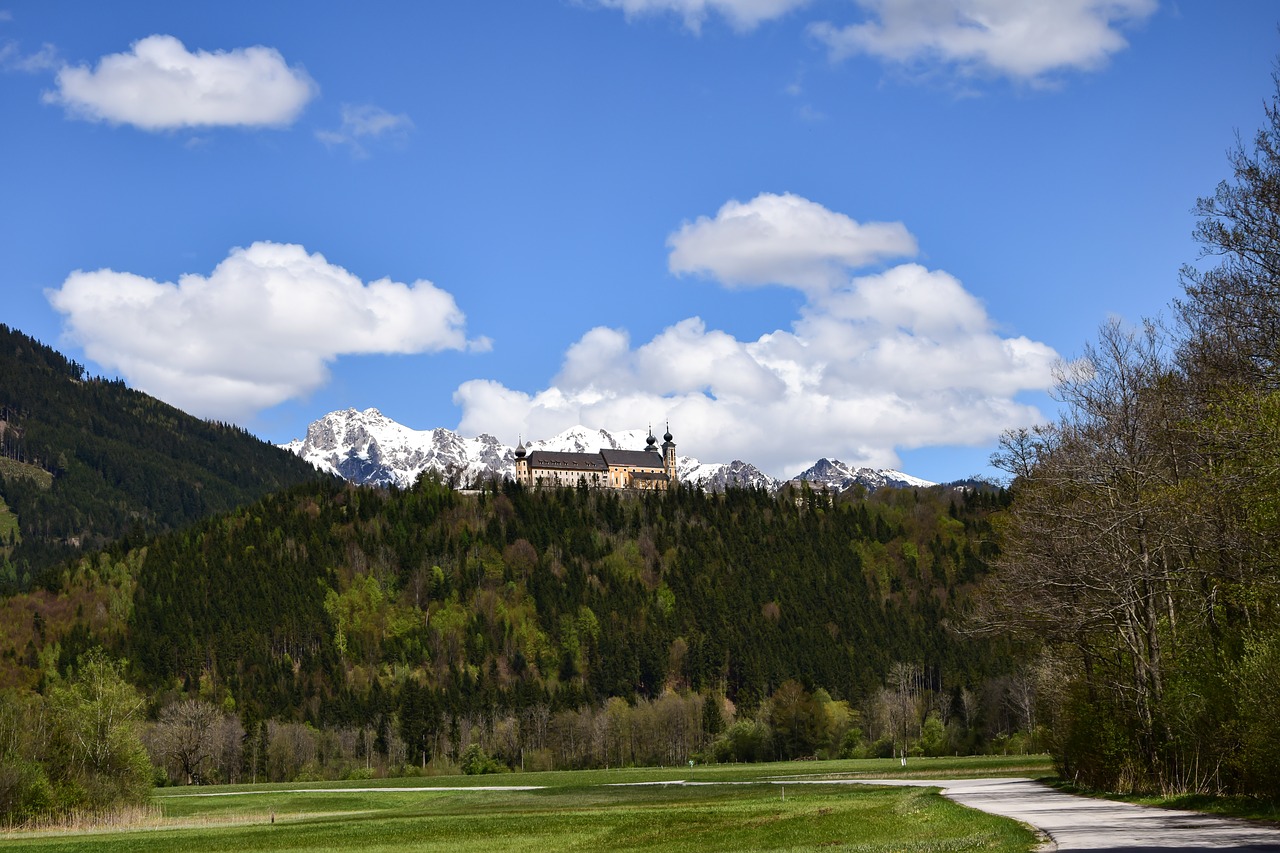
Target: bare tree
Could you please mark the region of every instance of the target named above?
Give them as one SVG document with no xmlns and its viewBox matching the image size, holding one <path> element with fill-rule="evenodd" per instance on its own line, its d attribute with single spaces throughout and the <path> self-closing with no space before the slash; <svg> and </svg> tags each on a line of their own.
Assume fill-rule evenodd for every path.
<svg viewBox="0 0 1280 853">
<path fill-rule="evenodd" d="M 1134 759 L 1153 787 L 1178 787 L 1181 744 L 1170 730 L 1171 708 L 1189 696 L 1186 690 L 1170 690 L 1170 678 L 1179 671 L 1179 659 L 1219 614 L 1222 590 L 1247 581 L 1251 570 L 1228 498 L 1212 485 L 1219 463 L 1212 459 L 1201 430 L 1203 410 L 1195 388 L 1172 356 L 1171 338 L 1153 323 L 1134 330 L 1114 321 L 1104 326 L 1081 360 L 1060 366 L 1057 393 L 1065 412 L 1055 425 L 1007 433 L 993 462 L 1011 474 L 1014 505 L 1002 522 L 1001 554 L 971 628 L 1014 632 L 1030 640 L 1057 646 L 1058 672 L 1074 672 L 1085 686 L 1089 705 L 1114 718 L 1131 737 Z M 1022 702 L 1018 712 L 1029 715 L 1032 703 Z"/>
<path fill-rule="evenodd" d="M 1186 299 L 1177 304 L 1189 335 L 1183 356 L 1195 366 L 1195 372 L 1207 382 L 1276 390 L 1280 385 L 1280 76 L 1272 75 L 1276 93 L 1265 108 L 1266 121 L 1253 137 L 1251 147 L 1239 138 L 1228 157 L 1233 179 L 1220 182 L 1213 195 L 1198 199 L 1195 210 L 1199 218 L 1194 234 L 1201 247 L 1201 257 L 1217 259 L 1217 265 L 1204 269 L 1189 265 L 1181 270 Z"/>
<path fill-rule="evenodd" d="M 891 736 L 896 744 L 900 744 L 900 760 L 905 766 L 911 735 L 919 739 L 924 688 L 923 670 L 916 664 L 895 661 L 890 668 L 887 678 L 887 693 L 885 698 Z"/>
<path fill-rule="evenodd" d="M 217 706 L 199 699 L 185 699 L 170 704 L 161 710 L 156 727 L 156 741 L 158 749 L 176 768 L 185 785 L 198 784 L 204 780 L 206 772 L 210 768 L 223 747 L 216 730 L 223 714 Z"/>
</svg>

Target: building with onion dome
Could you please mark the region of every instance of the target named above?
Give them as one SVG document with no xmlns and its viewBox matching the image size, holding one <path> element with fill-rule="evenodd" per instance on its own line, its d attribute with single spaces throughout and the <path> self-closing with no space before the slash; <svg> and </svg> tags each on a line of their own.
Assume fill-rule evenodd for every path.
<svg viewBox="0 0 1280 853">
<path fill-rule="evenodd" d="M 521 440 L 515 451 L 516 480 L 528 487 L 585 486 L 595 488 L 648 490 L 665 490 L 677 482 L 675 444 L 668 427 L 660 450 L 650 429 L 644 450 L 601 449 L 595 453 L 527 450 Z"/>
</svg>

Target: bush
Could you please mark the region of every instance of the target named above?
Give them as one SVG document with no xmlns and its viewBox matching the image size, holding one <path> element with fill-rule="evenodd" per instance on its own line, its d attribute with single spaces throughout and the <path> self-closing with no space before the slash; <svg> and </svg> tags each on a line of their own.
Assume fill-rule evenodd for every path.
<svg viewBox="0 0 1280 853">
<path fill-rule="evenodd" d="M 730 725 L 712 747 L 717 762 L 735 762 L 752 763 L 766 761 L 772 759 L 772 732 L 767 724 L 753 720 L 743 720 Z"/>
<path fill-rule="evenodd" d="M 924 722 L 920 741 L 920 745 L 925 755 L 934 757 L 946 754 L 949 746 L 947 730 L 936 713 L 930 713 Z"/>
<path fill-rule="evenodd" d="M 503 772 L 505 768 L 489 756 L 485 752 L 479 744 L 473 743 L 464 751 L 461 761 L 461 767 L 464 774 L 469 775 L 480 775 Z"/>
<path fill-rule="evenodd" d="M 1076 684 L 1063 712 L 1051 750 L 1057 772 L 1064 779 L 1089 788 L 1113 791 L 1132 790 L 1136 782 L 1133 757 L 1135 748 L 1130 734 L 1124 726 L 1118 710 L 1101 701 L 1090 701 L 1082 684 Z"/>
<path fill-rule="evenodd" d="M 53 800 L 54 794 L 43 767 L 34 762 L 17 761 L 0 763 L 0 822 L 22 824 L 46 814 L 54 804 Z"/>
<path fill-rule="evenodd" d="M 868 756 L 875 758 L 891 758 L 895 757 L 895 746 L 893 740 L 887 737 L 882 737 L 870 745 L 867 749 Z"/>
<path fill-rule="evenodd" d="M 864 739 L 861 728 L 853 727 L 846 732 L 842 738 L 838 757 L 843 759 L 864 758 L 868 757 L 868 747 Z"/>
<path fill-rule="evenodd" d="M 1238 673 L 1238 694 L 1240 729 L 1240 747 L 1236 752 L 1233 762 L 1243 778 L 1245 790 L 1251 794 L 1272 797 L 1280 796 L 1280 718 L 1275 709 L 1276 686 L 1280 681 L 1280 638 L 1272 637 L 1264 641 L 1250 641 Z"/>
<path fill-rule="evenodd" d="M 293 781 L 300 782 L 312 782 L 325 781 L 326 777 L 317 759 L 311 759 L 304 763 L 295 776 Z"/>
</svg>

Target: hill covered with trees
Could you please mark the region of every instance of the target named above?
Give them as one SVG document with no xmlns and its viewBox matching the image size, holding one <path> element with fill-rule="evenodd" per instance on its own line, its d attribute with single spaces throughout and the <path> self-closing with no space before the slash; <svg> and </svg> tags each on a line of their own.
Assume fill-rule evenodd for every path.
<svg viewBox="0 0 1280 853">
<path fill-rule="evenodd" d="M 995 494 L 951 498 L 902 490 L 871 502 L 839 503 L 811 492 L 782 500 L 748 489 L 713 495 L 687 489 L 656 496 L 627 496 L 587 489 L 531 491 L 506 483 L 466 497 L 426 478 L 411 491 L 389 493 L 329 483 L 312 484 L 153 542 L 140 565 L 128 637 L 129 656 L 150 684 L 207 684 L 269 716 L 309 714 L 324 720 L 356 716 L 373 685 L 408 678 L 466 701 L 514 703 L 536 697 L 560 706 L 660 695 L 667 688 L 723 692 L 739 705 L 753 707 L 790 677 L 856 699 L 875 691 L 893 660 L 926 663 L 935 681 L 969 682 L 987 669 L 978 650 L 957 642 L 942 625 L 963 589 L 983 572 L 985 516 L 1000 500 Z"/>
<path fill-rule="evenodd" d="M 57 582 L 48 574 L 59 563 L 130 534 L 138 541 L 160 532 L 183 527 L 209 514 L 222 512 L 319 475 L 311 466 L 233 426 L 197 419 L 117 381 L 88 377 L 83 366 L 16 330 L 0 324 L 0 591 L 12 592 Z"/>
<path fill-rule="evenodd" d="M 146 696 L 152 757 L 174 780 L 262 778 L 289 779 L 366 772 L 404 772 L 432 763 L 468 768 L 580 766 L 872 754 L 972 751 L 1033 727 L 1018 701 L 1010 648 L 1000 639 L 964 640 L 946 628 L 995 553 L 990 520 L 1008 498 L 996 489 L 885 490 L 841 499 L 803 489 L 779 497 L 748 489 L 712 495 L 687 488 L 641 496 L 580 489 L 528 490 L 507 481 L 464 495 L 427 476 L 411 490 L 377 490 L 329 480 L 312 481 L 133 548 L 118 546 L 67 568 L 57 595 L 11 597 L 4 605 L 0 676 L 10 688 L 45 692 L 78 675 L 78 660 L 126 659 L 125 675 Z M 197 730 L 200 743 L 173 744 Z"/>
</svg>

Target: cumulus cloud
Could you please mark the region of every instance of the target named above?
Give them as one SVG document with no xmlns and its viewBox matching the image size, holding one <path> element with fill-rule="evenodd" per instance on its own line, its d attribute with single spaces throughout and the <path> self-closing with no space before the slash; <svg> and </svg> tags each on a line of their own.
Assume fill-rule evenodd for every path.
<svg viewBox="0 0 1280 853">
<path fill-rule="evenodd" d="M 354 157 L 367 157 L 366 142 L 379 139 L 403 142 L 414 125 L 408 115 L 392 113 L 374 105 L 361 105 L 343 104 L 341 108 L 342 125 L 336 130 L 318 130 L 315 137 L 330 147 L 339 146 L 348 147 Z"/>
<path fill-rule="evenodd" d="M 902 65 L 940 63 L 966 74 L 992 74 L 1036 83 L 1049 73 L 1067 70 L 1091 70 L 1102 66 L 1110 56 L 1128 47 L 1118 28 L 1146 20 L 1157 8 L 1157 0 L 854 0 L 867 14 L 867 20 L 842 27 L 828 22 L 814 24 L 810 31 L 827 46 L 834 60 L 861 53 Z"/>
<path fill-rule="evenodd" d="M 670 271 L 678 275 L 689 273 L 708 275 L 729 286 L 776 284 L 793 286 L 807 291 L 826 289 L 845 277 L 845 271 L 890 258 L 913 256 L 917 251 L 916 241 L 902 223 L 860 223 L 797 195 L 763 193 L 745 204 L 735 200 L 724 204 L 714 218 L 702 217 L 686 223 L 668 238 Z"/>
<path fill-rule="evenodd" d="M 60 287 L 45 294 L 54 308 L 65 316 L 65 331 L 95 363 L 120 372 L 132 385 L 199 416 L 240 421 L 265 408 L 312 391 L 328 381 L 328 363 L 345 354 L 420 353 L 452 349 L 487 349 L 487 340 L 467 341 L 463 315 L 451 295 L 424 279 L 406 285 L 386 278 L 367 282 L 299 245 L 262 242 L 234 250 L 207 276 L 187 273 L 175 284 L 108 269 L 72 272 Z"/>
<path fill-rule="evenodd" d="M 1040 411 L 1015 399 L 1020 392 L 1044 390 L 1052 385 L 1057 353 L 1047 345 L 1021 337 L 1002 337 L 980 301 L 949 273 L 910 263 L 833 282 L 833 268 L 869 263 L 882 256 L 882 252 L 831 248 L 860 240 L 816 239 L 792 247 L 779 267 L 787 274 L 763 277 L 805 292 L 807 302 L 788 326 L 752 340 L 740 340 L 693 317 L 674 324 L 647 342 L 635 347 L 624 330 L 604 327 L 592 329 L 568 349 L 560 372 L 546 389 L 530 395 L 484 379 L 463 384 L 453 398 L 463 411 L 462 431 L 545 437 L 578 423 L 591 427 L 630 427 L 669 419 L 681 451 L 708 461 L 750 460 L 776 475 L 794 475 L 823 454 L 854 464 L 895 468 L 900 448 L 990 443 L 1005 428 L 1042 421 Z M 796 222 L 775 221 L 781 234 L 802 234 L 797 222 L 834 222 L 854 236 L 862 226 L 799 197 L 786 197 Z M 751 252 L 759 237 L 749 229 L 726 231 L 747 245 L 733 247 L 728 237 L 712 242 L 715 257 L 735 258 L 734 263 L 704 266 L 726 283 L 742 280 L 736 259 Z M 676 240 L 690 225 L 673 234 L 672 259 L 685 244 Z M 892 244 L 903 251 L 905 228 Z M 765 250 L 763 263 L 772 263 L 773 253 Z"/>
<path fill-rule="evenodd" d="M 231 126 L 285 126 L 293 122 L 318 89 L 303 69 L 287 65 L 278 50 L 262 46 L 216 52 L 190 51 L 175 36 L 152 35 L 133 44 L 129 52 L 103 56 L 93 69 L 86 66 L 64 66 L 57 74 L 57 90 L 45 94 L 46 101 L 63 105 L 71 115 L 90 120 L 132 125 L 150 131 L 192 127 Z"/>
<path fill-rule="evenodd" d="M 763 22 L 781 17 L 791 11 L 807 4 L 810 0 L 594 0 L 599 5 L 607 8 L 620 9 L 630 18 L 645 14 L 673 13 L 681 16 L 687 29 L 697 32 L 710 14 L 715 13 L 721 16 L 738 32 L 750 31 Z"/>
</svg>

